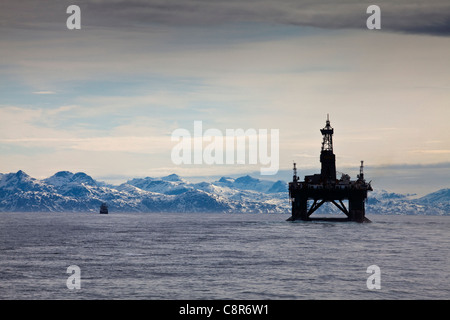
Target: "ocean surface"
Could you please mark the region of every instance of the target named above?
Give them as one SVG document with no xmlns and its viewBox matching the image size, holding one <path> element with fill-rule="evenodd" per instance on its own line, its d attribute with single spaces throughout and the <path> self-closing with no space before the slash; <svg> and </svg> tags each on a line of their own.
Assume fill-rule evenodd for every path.
<svg viewBox="0 0 450 320">
<path fill-rule="evenodd" d="M 419 216 L 367 215 L 373 223 L 335 222 L 286 222 L 287 214 L 262 214 L 112 213 L 105 215 L 90 213 L 0 213 L 0 299 L 255 299 L 450 299 L 450 217 L 434 216 Z M 371 264 L 380 267 L 380 289 L 368 289 L 367 281 L 371 274 L 366 271 Z M 71 265 L 79 266 L 80 289 L 68 289 L 67 278 L 74 276 L 66 270 Z"/>
</svg>

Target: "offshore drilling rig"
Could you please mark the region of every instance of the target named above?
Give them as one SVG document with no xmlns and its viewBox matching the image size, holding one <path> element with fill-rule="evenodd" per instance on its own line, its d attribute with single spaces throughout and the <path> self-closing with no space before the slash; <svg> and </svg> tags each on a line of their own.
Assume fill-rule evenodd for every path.
<svg viewBox="0 0 450 320">
<path fill-rule="evenodd" d="M 339 180 L 336 176 L 336 165 L 332 139 L 334 131 L 330 124 L 329 116 L 327 114 L 326 126 L 320 130 L 323 136 L 323 140 L 320 157 L 321 167 L 321 174 L 307 175 L 303 181 L 299 181 L 297 174 L 296 163 L 294 163 L 294 168 L 293 181 L 289 183 L 289 196 L 292 203 L 292 215 L 287 221 L 302 220 L 306 221 L 313 220 L 331 220 L 365 222 L 371 222 L 365 216 L 365 201 L 367 198 L 367 192 L 373 190 L 370 184 L 365 182 L 363 170 L 363 161 L 361 161 L 360 172 L 356 180 L 351 180 L 349 175 L 343 173 Z M 331 202 L 347 216 L 346 218 L 310 218 L 311 215 L 326 202 Z M 348 200 L 348 210 L 343 201 Z M 308 201 L 312 201 L 312 205 L 308 206 Z"/>
</svg>

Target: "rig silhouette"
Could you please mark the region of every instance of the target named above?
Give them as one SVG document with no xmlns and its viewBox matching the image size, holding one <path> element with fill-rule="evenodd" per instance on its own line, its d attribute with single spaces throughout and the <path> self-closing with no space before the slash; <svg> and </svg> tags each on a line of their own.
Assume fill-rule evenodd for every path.
<svg viewBox="0 0 450 320">
<path fill-rule="evenodd" d="M 364 178 L 363 167 L 363 161 L 361 161 L 360 172 L 356 180 L 351 180 L 349 175 L 343 173 L 339 180 L 336 176 L 336 164 L 332 138 L 334 131 L 330 124 L 329 116 L 327 114 L 326 126 L 320 130 L 323 136 L 323 140 L 320 157 L 321 167 L 321 174 L 307 175 L 303 181 L 299 181 L 297 174 L 296 163 L 294 163 L 294 168 L 293 181 L 289 183 L 289 196 L 292 203 L 292 215 L 287 221 L 301 220 L 305 221 L 316 220 L 348 221 L 365 222 L 371 222 L 365 215 L 365 202 L 368 192 L 373 190 L 370 183 L 367 183 Z M 311 218 L 310 216 L 326 202 L 331 202 L 345 214 L 347 218 Z M 343 201 L 348 200 L 348 210 Z M 309 207 L 308 201 L 313 201 Z"/>
</svg>

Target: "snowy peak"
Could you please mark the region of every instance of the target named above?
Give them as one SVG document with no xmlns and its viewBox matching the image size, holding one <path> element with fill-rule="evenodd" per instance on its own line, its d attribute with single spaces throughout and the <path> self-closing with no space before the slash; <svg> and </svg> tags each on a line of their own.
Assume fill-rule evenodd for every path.
<svg viewBox="0 0 450 320">
<path fill-rule="evenodd" d="M 84 173 L 80 172 L 74 174 L 68 171 L 61 171 L 48 178 L 43 180 L 43 182 L 52 187 L 55 188 L 59 195 L 63 196 L 76 198 L 80 199 L 83 198 L 90 198 L 94 197 L 98 194 L 103 192 L 99 185 L 93 178 L 88 175 Z"/>
<path fill-rule="evenodd" d="M 164 181 L 177 182 L 184 182 L 184 180 L 180 178 L 177 174 L 172 174 L 161 178 L 160 179 Z"/>
<path fill-rule="evenodd" d="M 70 183 L 72 178 L 74 174 L 68 171 L 61 171 L 59 172 L 58 172 L 52 176 L 43 180 L 44 182 L 52 185 L 56 187 L 60 187 L 62 186 Z"/>
<path fill-rule="evenodd" d="M 258 179 L 250 177 L 252 176 L 247 175 L 246 176 L 240 177 L 236 179 L 235 179 L 234 183 L 237 184 L 244 185 L 250 187 L 257 185 L 261 181 Z"/>
<path fill-rule="evenodd" d="M 78 172 L 72 176 L 72 182 L 75 183 L 80 184 L 84 184 L 90 186 L 96 186 L 98 185 L 96 181 L 93 178 L 86 174 L 82 172 Z"/>
<path fill-rule="evenodd" d="M 275 182 L 268 191 L 270 193 L 287 192 L 288 192 L 288 185 L 287 183 L 280 180 L 279 180 Z"/>
<path fill-rule="evenodd" d="M 240 190 L 249 190 L 266 193 L 283 192 L 287 192 L 287 183 L 280 181 L 275 182 L 268 180 L 262 180 L 246 175 L 235 179 L 227 177 L 223 177 L 213 184 L 220 186 L 232 188 Z"/>
<path fill-rule="evenodd" d="M 4 176 L 8 182 L 22 182 L 35 180 L 35 179 L 31 177 L 23 171 L 21 170 L 20 169 L 17 173 L 13 173 L 5 174 Z"/>
<path fill-rule="evenodd" d="M 445 188 L 447 189 L 442 189 L 427 195 L 418 199 L 418 202 L 431 203 L 446 203 L 450 204 L 450 188 Z"/>
<path fill-rule="evenodd" d="M 89 186 L 98 186 L 98 184 L 93 178 L 86 174 L 81 172 L 74 174 L 68 171 L 61 171 L 48 178 L 43 180 L 46 183 L 52 185 L 56 187 L 62 187 L 66 186 L 70 184 L 75 185 L 81 185 L 83 184 Z"/>
<path fill-rule="evenodd" d="M 386 191 L 387 190 L 375 190 L 375 191 L 371 193 L 371 195 L 381 200 L 387 200 L 404 199 L 408 196 L 404 194 L 395 193 Z"/>
<path fill-rule="evenodd" d="M 221 177 L 218 182 L 221 183 L 225 184 L 229 184 L 230 185 L 234 183 L 235 179 L 228 177 Z"/>
<path fill-rule="evenodd" d="M 146 191 L 159 193 L 166 194 L 176 194 L 181 192 L 179 191 L 187 190 L 189 183 L 186 182 L 177 175 L 173 174 L 168 176 L 160 178 L 153 178 L 149 177 L 143 178 L 137 178 L 127 181 L 126 185 L 127 184 Z"/>
<path fill-rule="evenodd" d="M 72 172 L 66 171 L 62 171 L 58 172 L 51 177 L 55 177 L 60 178 L 65 178 L 70 179 L 74 174 Z"/>
<path fill-rule="evenodd" d="M 26 179 L 31 177 L 24 172 L 25 171 L 20 170 L 14 175 L 19 179 Z"/>
<path fill-rule="evenodd" d="M 48 191 L 47 186 L 38 180 L 31 177 L 20 169 L 17 173 L 2 174 L 0 182 L 0 188 L 4 190 L 10 190 L 31 191 Z"/>
</svg>

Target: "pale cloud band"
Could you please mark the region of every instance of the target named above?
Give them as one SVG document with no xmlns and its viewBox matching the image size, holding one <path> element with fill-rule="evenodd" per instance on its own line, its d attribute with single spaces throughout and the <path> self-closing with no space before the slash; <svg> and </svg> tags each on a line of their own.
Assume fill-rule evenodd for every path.
<svg viewBox="0 0 450 320">
<path fill-rule="evenodd" d="M 36 91 L 31 93 L 41 95 L 47 95 L 56 94 L 56 92 L 52 91 Z"/>
</svg>

